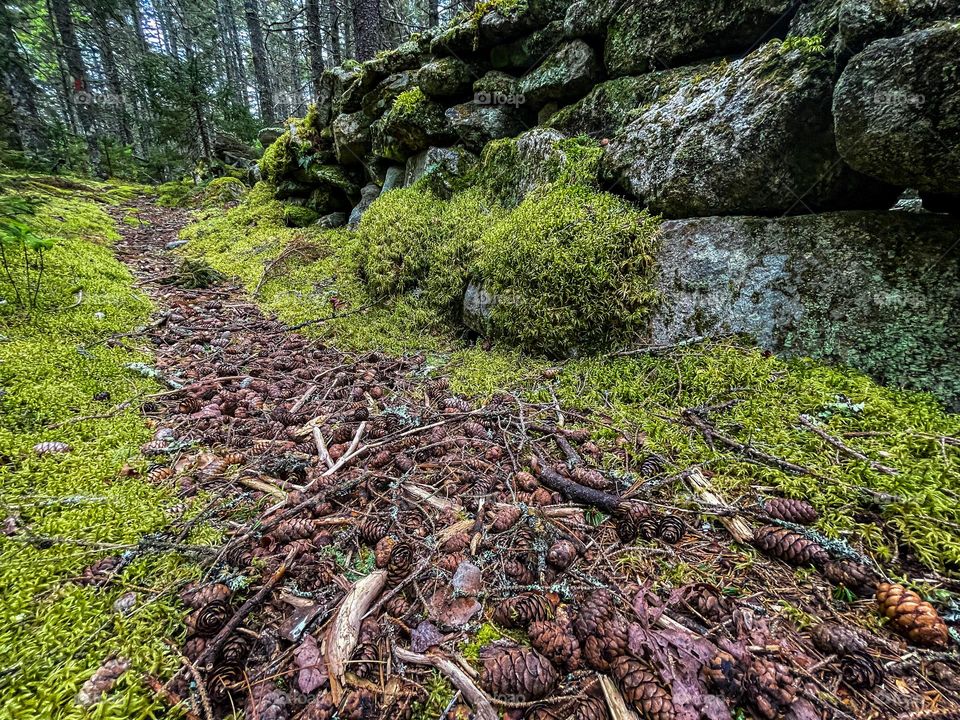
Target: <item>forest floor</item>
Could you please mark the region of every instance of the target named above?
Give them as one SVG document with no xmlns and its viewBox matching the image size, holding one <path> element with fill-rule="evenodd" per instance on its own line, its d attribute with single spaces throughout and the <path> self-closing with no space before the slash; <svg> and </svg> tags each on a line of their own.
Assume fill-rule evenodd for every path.
<svg viewBox="0 0 960 720">
<path fill-rule="evenodd" d="M 344 352 L 265 315 L 244 289 L 167 249 L 190 218 L 141 196 L 112 209 L 122 236 L 115 249 L 155 308 L 142 330 L 105 335 L 104 344 L 129 343 L 150 354 L 140 369 L 167 387 L 120 401 L 97 416 L 105 422 L 139 404 L 154 434 L 139 450 L 150 464 L 129 480 L 178 495 L 184 504 L 180 516 L 140 541 L 133 552 L 189 556 L 203 576 L 175 586 L 183 601 L 183 628 L 157 627 L 177 644 L 166 655 L 182 665 L 170 681 L 160 669 L 113 656 L 83 686 L 99 700 L 135 672 L 169 707 L 208 720 L 247 708 L 247 717 L 364 718 L 627 717 L 624 701 L 647 718 L 830 718 L 959 717 L 960 655 L 942 616 L 955 623 L 957 581 L 920 564 L 909 550 L 878 564 L 854 535 L 827 538 L 811 526 L 818 512 L 806 502 L 780 500 L 773 484 L 734 490 L 710 462 L 676 464 L 648 446 L 643 433 L 615 422 L 610 415 L 502 390 L 479 399 L 458 395 L 423 353 Z M 799 461 L 737 440 L 715 423 L 736 401 L 685 408 L 678 416 L 691 437 L 767 471 L 831 482 Z M 809 432 L 835 464 L 854 462 L 880 477 L 900 472 L 882 455 L 868 457 L 808 418 Z M 98 593 L 123 581 L 132 557 L 103 549 L 81 578 Z M 884 526 L 884 506 L 903 500 L 865 485 L 855 487 L 857 521 Z M 9 528 L 43 551 L 51 548 L 27 526 Z M 928 604 L 898 584 L 918 579 Z M 545 383 L 568 371 L 552 366 L 539 370 Z M 939 452 L 955 453 L 955 438 L 940 435 Z M 887 601 L 877 613 L 877 586 Z"/>
</svg>

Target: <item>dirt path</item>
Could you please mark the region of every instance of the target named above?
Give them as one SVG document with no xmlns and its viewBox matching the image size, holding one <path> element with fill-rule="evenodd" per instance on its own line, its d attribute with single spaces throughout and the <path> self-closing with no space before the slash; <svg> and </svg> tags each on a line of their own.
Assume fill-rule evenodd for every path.
<svg viewBox="0 0 960 720">
<path fill-rule="evenodd" d="M 185 671 L 171 683 L 169 699 L 190 701 L 196 716 L 224 717 L 236 705 L 261 718 L 329 718 L 338 706 L 340 718 L 463 717 L 605 718 L 618 692 L 650 718 L 732 717 L 740 706 L 764 718 L 886 717 L 930 707 L 957 708 L 957 659 L 946 653 L 913 654 L 893 633 L 852 630 L 871 616 L 873 601 L 835 602 L 836 582 L 868 599 L 880 577 L 869 567 L 835 559 L 800 530 L 761 525 L 761 518 L 703 522 L 699 513 L 677 509 L 674 492 L 689 497 L 686 481 L 710 482 L 697 472 L 669 478 L 655 455 L 647 459 L 639 476 L 615 472 L 623 449 L 586 431 L 557 428 L 557 409 L 502 396 L 479 408 L 449 392 L 443 379 L 428 378 L 422 357 L 393 358 L 377 353 L 348 355 L 292 332 L 265 316 L 234 286 L 189 291 L 166 283 L 176 275 L 179 259 L 166 249 L 188 216 L 141 201 L 136 207 L 143 226 L 123 225 L 118 251 L 159 309 L 140 339 L 151 346 L 157 370 L 171 388 L 144 407 L 157 426 L 156 440 L 143 449 L 155 462 L 150 481 L 175 484 L 184 496 L 207 493 L 210 519 L 226 529 L 231 538 L 198 591 L 184 594 L 190 612 L 182 650 L 204 681 L 198 686 Z M 754 531 L 774 561 L 732 541 L 727 528 L 746 537 Z M 945 649 L 944 625 L 931 621 L 922 630 L 933 651 Z M 833 634 L 814 643 L 806 630 L 822 622 Z M 227 514 L 222 501 L 239 497 L 245 504 Z M 513 644 L 507 633 L 534 646 Z M 483 666 L 479 676 L 464 660 Z"/>
</svg>

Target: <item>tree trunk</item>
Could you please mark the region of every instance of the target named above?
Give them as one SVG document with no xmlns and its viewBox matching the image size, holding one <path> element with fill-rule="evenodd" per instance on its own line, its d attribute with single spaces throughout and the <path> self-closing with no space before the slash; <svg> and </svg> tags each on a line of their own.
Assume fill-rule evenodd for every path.
<svg viewBox="0 0 960 720">
<path fill-rule="evenodd" d="M 314 101 L 321 96 L 321 79 L 325 69 L 323 54 L 323 44 L 322 29 L 320 19 L 320 0 L 305 0 L 305 7 L 311 83 L 313 91 Z"/>
<path fill-rule="evenodd" d="M 8 96 L 14 126 L 21 149 L 37 152 L 46 149 L 46 140 L 40 121 L 36 102 L 37 89 L 27 68 L 26 60 L 22 55 L 14 33 L 14 21 L 5 4 L 0 4 L 0 74 L 5 92 Z"/>
<path fill-rule="evenodd" d="M 77 37 L 70 4 L 70 0 L 51 0 L 52 9 L 59 35 L 63 53 L 72 84 L 72 89 L 75 94 L 75 106 L 80 125 L 87 142 L 90 160 L 96 173 L 102 174 L 100 150 L 96 133 L 94 107 L 85 65 Z"/>
<path fill-rule="evenodd" d="M 439 23 L 439 0 L 427 0 L 427 18 L 429 27 L 436 27 Z"/>
<path fill-rule="evenodd" d="M 356 52 L 356 59 L 361 62 L 371 59 L 381 49 L 381 23 L 380 0 L 354 0 L 353 15 Z"/>
<path fill-rule="evenodd" d="M 341 17 L 340 8 L 336 0 L 327 0 L 326 7 L 330 56 L 334 65 L 340 65 L 343 61 L 343 51 L 341 27 Z"/>
<path fill-rule="evenodd" d="M 284 0 L 283 7 L 289 27 L 285 31 L 288 92 L 288 116 L 300 116 L 305 112 L 300 60 L 301 53 L 298 47 L 298 40 L 296 26 L 297 22 L 297 10 L 292 0 Z"/>
<path fill-rule="evenodd" d="M 244 9 L 250 40 L 258 98 L 260 118 L 264 124 L 271 125 L 275 123 L 273 90 L 272 88 L 265 43 L 258 9 L 257 0 L 244 0 Z"/>
<path fill-rule="evenodd" d="M 91 12 L 91 16 L 96 28 L 97 36 L 104 72 L 111 95 L 109 99 L 109 104 L 115 111 L 118 133 L 122 142 L 128 145 L 132 143 L 132 138 L 119 70 L 113 48 L 111 37 L 111 30 L 103 13 Z"/>
<path fill-rule="evenodd" d="M 240 94 L 244 106 L 249 108 L 250 102 L 248 88 L 247 70 L 237 25 L 235 8 L 233 0 L 224 0 L 230 39 L 230 43 L 237 73 L 237 77 L 240 90 Z"/>
</svg>

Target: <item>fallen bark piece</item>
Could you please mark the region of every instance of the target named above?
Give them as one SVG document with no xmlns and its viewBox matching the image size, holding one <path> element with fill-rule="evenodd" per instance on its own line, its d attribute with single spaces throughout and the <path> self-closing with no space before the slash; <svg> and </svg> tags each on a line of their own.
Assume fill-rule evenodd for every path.
<svg viewBox="0 0 960 720">
<path fill-rule="evenodd" d="M 402 648 L 394 647 L 394 654 L 397 660 L 408 663 L 433 667 L 447 677 L 472 707 L 477 720 L 497 720 L 498 716 L 492 705 L 485 695 L 458 665 L 452 660 L 443 656 L 418 654 Z"/>
<path fill-rule="evenodd" d="M 335 703 L 339 703 L 342 696 L 346 665 L 358 643 L 358 636 L 361 622 L 366 612 L 383 590 L 387 580 L 387 571 L 379 570 L 371 573 L 357 582 L 343 599 L 332 621 L 324 644 L 324 648 L 332 695 Z"/>
</svg>

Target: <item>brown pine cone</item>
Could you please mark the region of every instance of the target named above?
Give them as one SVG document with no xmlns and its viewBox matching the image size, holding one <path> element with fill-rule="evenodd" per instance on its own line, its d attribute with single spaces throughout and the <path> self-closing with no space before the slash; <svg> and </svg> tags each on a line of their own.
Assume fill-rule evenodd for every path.
<svg viewBox="0 0 960 720">
<path fill-rule="evenodd" d="M 208 642 L 207 638 L 198 637 L 194 636 L 186 640 L 182 649 L 182 654 L 190 660 L 195 661 L 197 660 L 206 648 Z"/>
<path fill-rule="evenodd" d="M 342 720 L 374 720 L 377 716 L 377 706 L 376 699 L 372 692 L 364 688 L 359 688 L 350 692 L 345 696 L 339 716 Z"/>
<path fill-rule="evenodd" d="M 241 683 L 245 680 L 243 667 L 231 664 L 215 668 L 210 677 L 207 684 L 207 692 L 214 704 L 224 703 L 232 693 L 240 691 Z"/>
<path fill-rule="evenodd" d="M 226 601 L 217 600 L 193 611 L 184 619 L 188 634 L 203 637 L 213 637 L 229 621 L 233 614 L 231 607 Z"/>
<path fill-rule="evenodd" d="M 373 547 L 390 532 L 391 526 L 390 522 L 377 517 L 371 517 L 364 520 L 357 528 L 357 536 L 364 544 Z"/>
<path fill-rule="evenodd" d="M 849 628 L 841 625 L 830 623 L 821 623 L 811 630 L 811 638 L 815 647 L 826 655 L 846 655 L 854 653 L 866 653 L 869 648 L 867 643 L 861 635 Z"/>
<path fill-rule="evenodd" d="M 742 670 L 734 657 L 726 652 L 720 651 L 701 670 L 701 676 L 706 685 L 734 700 L 739 699 L 743 692 L 743 677 Z"/>
<path fill-rule="evenodd" d="M 250 647 L 248 640 L 247 641 L 243 635 L 235 634 L 228 637 L 222 646 L 218 655 L 217 664 L 223 665 L 229 663 L 243 665 L 249 653 Z"/>
<path fill-rule="evenodd" d="M 197 586 L 192 584 L 186 587 L 181 594 L 181 598 L 185 605 L 193 609 L 198 609 L 212 602 L 220 600 L 225 601 L 229 600 L 232 594 L 230 588 L 226 585 L 222 583 L 212 583 L 205 585 Z"/>
<path fill-rule="evenodd" d="M 663 473 L 665 469 L 667 462 L 665 458 L 658 454 L 651 454 L 646 456 L 640 465 L 639 470 L 640 474 L 645 477 L 651 477 Z"/>
<path fill-rule="evenodd" d="M 592 696 L 588 696 L 580 700 L 574 707 L 570 720 L 607 720 L 608 716 L 606 702 L 601 698 Z"/>
<path fill-rule="evenodd" d="M 355 651 L 349 666 L 351 671 L 360 678 L 369 678 L 375 674 L 379 664 L 379 653 L 375 644 L 367 642 L 360 645 Z"/>
<path fill-rule="evenodd" d="M 754 543 L 760 550 L 789 564 L 798 566 L 810 564 L 821 565 L 829 561 L 829 555 L 819 544 L 794 531 L 778 526 L 765 526 L 756 531 Z"/>
<path fill-rule="evenodd" d="M 657 534 L 660 539 L 665 542 L 672 545 L 680 542 L 686 532 L 686 525 L 680 518 L 673 516 L 665 516 L 658 521 L 657 528 Z"/>
<path fill-rule="evenodd" d="M 858 651 L 844 656 L 840 662 L 841 676 L 846 683 L 856 689 L 869 689 L 883 683 L 883 671 L 870 655 Z"/>
<path fill-rule="evenodd" d="M 381 569 L 386 567 L 394 546 L 397 544 L 397 540 L 393 537 L 389 535 L 380 539 L 376 544 L 374 549 L 375 563 L 376 567 Z"/>
<path fill-rule="evenodd" d="M 505 574 L 519 584 L 526 585 L 533 583 L 536 578 L 528 563 L 515 558 L 504 560 L 503 566 Z"/>
<path fill-rule="evenodd" d="M 732 608 L 730 599 L 723 595 L 719 589 L 707 583 L 697 583 L 682 588 L 680 594 L 681 601 L 686 602 L 698 615 L 711 622 L 720 622 L 730 615 Z"/>
<path fill-rule="evenodd" d="M 283 521 L 272 531 L 271 536 L 279 543 L 283 544 L 297 540 L 310 538 L 314 533 L 314 528 L 313 524 L 309 519 L 303 518 L 293 518 Z"/>
<path fill-rule="evenodd" d="M 852 560 L 845 559 L 827 562 L 824 567 L 824 574 L 832 583 L 846 588 L 860 597 L 870 597 L 875 596 L 878 582 L 877 574 L 868 566 Z"/>
<path fill-rule="evenodd" d="M 796 680 L 788 668 L 778 663 L 754 656 L 751 661 L 747 676 L 747 694 L 757 711 L 765 718 L 769 720 L 779 717 L 781 711 L 790 707 L 796 697 Z"/>
<path fill-rule="evenodd" d="M 288 697 L 271 682 L 264 682 L 260 683 L 253 683 L 250 692 L 245 711 L 245 717 L 256 718 L 260 720 L 287 720 L 290 716 L 290 703 Z"/>
<path fill-rule="evenodd" d="M 615 658 L 627 653 L 629 627 L 626 620 L 615 605 L 611 594 L 606 590 L 601 589 L 593 592 L 582 605 L 579 614 L 574 622 L 574 630 L 582 645 L 582 654 L 588 665 L 594 669 L 603 672 L 607 671 Z"/>
<path fill-rule="evenodd" d="M 482 648 L 480 658 L 482 663 L 481 686 L 495 697 L 506 698 L 516 701 L 529 701 L 543 698 L 552 690 L 558 679 L 556 670 L 548 660 L 532 649 L 504 643 L 495 643 Z"/>
<path fill-rule="evenodd" d="M 112 579 L 114 572 L 120 564 L 120 558 L 115 556 L 107 556 L 95 562 L 84 569 L 80 577 L 75 580 L 78 585 L 88 585 L 97 587 L 101 587 L 107 584 Z"/>
<path fill-rule="evenodd" d="M 498 511 L 491 526 L 492 532 L 503 532 L 514 526 L 519 520 L 522 514 L 521 509 L 514 505 L 510 505 Z"/>
<path fill-rule="evenodd" d="M 465 553 L 458 552 L 441 556 L 437 561 L 436 566 L 442 570 L 451 573 L 455 572 L 458 566 L 463 562 L 469 558 Z"/>
<path fill-rule="evenodd" d="M 609 490 L 613 484 L 597 470 L 578 466 L 570 473 L 573 480 L 582 485 L 593 489 L 602 490 Z"/>
<path fill-rule="evenodd" d="M 386 565 L 388 586 L 396 586 L 411 573 L 413 562 L 413 551 L 409 544 L 405 542 L 398 542 L 391 550 L 389 559 Z"/>
<path fill-rule="evenodd" d="M 557 666 L 565 668 L 569 672 L 573 672 L 579 669 L 581 662 L 581 648 L 569 622 L 558 619 L 537 621 L 530 624 L 528 631 L 532 647 Z"/>
<path fill-rule="evenodd" d="M 817 510 L 808 502 L 801 500 L 782 498 L 773 498 L 765 502 L 763 508 L 765 513 L 772 518 L 797 524 L 808 525 L 816 521 L 818 514 Z"/>
<path fill-rule="evenodd" d="M 545 561 L 558 570 L 564 570 L 571 565 L 576 558 L 578 554 L 576 546 L 571 542 L 567 540 L 561 540 L 554 543 L 547 552 Z"/>
<path fill-rule="evenodd" d="M 882 583 L 877 588 L 877 598 L 881 613 L 890 619 L 890 626 L 916 645 L 938 648 L 945 648 L 949 641 L 948 628 L 931 604 L 923 600 L 915 593 L 898 584 Z"/>
<path fill-rule="evenodd" d="M 385 607 L 386 613 L 392 617 L 402 619 L 411 611 L 411 604 L 402 594 L 398 594 L 389 600 Z"/>
<path fill-rule="evenodd" d="M 557 599 L 555 595 L 530 592 L 511 597 L 498 604 L 492 616 L 494 622 L 506 628 L 525 628 L 533 622 L 552 619 L 557 606 Z"/>
<path fill-rule="evenodd" d="M 671 696 L 655 674 L 643 662 L 622 654 L 614 660 L 610 667 L 610 672 L 628 703 L 632 704 L 642 717 L 651 720 L 673 720 L 676 716 Z"/>
</svg>

